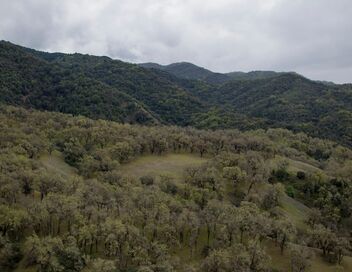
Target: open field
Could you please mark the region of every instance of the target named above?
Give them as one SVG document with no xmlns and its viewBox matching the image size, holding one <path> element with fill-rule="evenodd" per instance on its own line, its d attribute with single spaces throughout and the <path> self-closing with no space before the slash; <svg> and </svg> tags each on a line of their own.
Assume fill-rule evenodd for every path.
<svg viewBox="0 0 352 272">
<path fill-rule="evenodd" d="M 296 226 L 301 228 L 305 228 L 305 222 L 307 218 L 310 209 L 306 206 L 300 202 L 286 195 L 282 196 L 282 197 L 280 201 L 280 205 L 281 207 L 286 213 L 292 221 Z"/>
<path fill-rule="evenodd" d="M 320 251 L 315 249 L 311 249 L 314 253 L 314 255 L 311 266 L 306 272 L 332 272 L 343 271 L 348 272 L 352 271 L 352 257 L 346 256 L 344 258 L 341 267 L 342 265 L 343 270 L 339 270 L 335 265 L 329 263 L 322 258 Z M 285 250 L 283 255 L 282 255 L 278 246 L 275 246 L 274 242 L 268 240 L 265 244 L 266 252 L 270 255 L 272 263 L 272 267 L 278 271 L 290 271 L 288 267 L 290 267 L 290 254 L 288 249 Z"/>
<path fill-rule="evenodd" d="M 198 156 L 187 154 L 166 154 L 168 155 L 156 156 L 150 155 L 141 157 L 127 164 L 123 165 L 121 169 L 123 174 L 135 177 L 139 177 L 145 175 L 151 175 L 155 177 L 161 175 L 168 175 L 178 179 L 182 178 L 183 172 L 185 168 L 192 166 L 196 166 L 206 162 L 207 160 L 206 158 L 202 158 Z"/>
<path fill-rule="evenodd" d="M 274 168 L 275 168 L 280 161 L 286 161 L 288 164 L 287 170 L 290 172 L 295 173 L 298 171 L 302 171 L 308 173 L 319 173 L 323 171 L 316 166 L 312 164 L 314 163 L 309 163 L 280 156 L 275 156 L 275 158 L 270 161 L 270 166 Z"/>
<path fill-rule="evenodd" d="M 54 151 L 51 155 L 47 154 L 40 157 L 40 161 L 47 170 L 51 173 L 59 174 L 63 176 L 63 177 L 67 177 L 73 175 L 77 173 L 77 169 L 74 168 L 67 164 L 64 160 L 63 156 L 60 152 Z"/>
<path fill-rule="evenodd" d="M 323 172 L 322 171 L 322 170 L 315 166 L 308 163 L 302 162 L 303 161 L 294 160 L 287 158 L 286 159 L 289 164 L 288 170 L 292 172 L 303 171 L 309 173 Z"/>
</svg>

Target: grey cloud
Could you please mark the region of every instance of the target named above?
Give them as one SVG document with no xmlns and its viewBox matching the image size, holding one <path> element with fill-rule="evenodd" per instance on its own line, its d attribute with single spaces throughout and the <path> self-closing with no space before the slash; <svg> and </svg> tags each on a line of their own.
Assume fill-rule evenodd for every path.
<svg viewBox="0 0 352 272">
<path fill-rule="evenodd" d="M 352 50 L 352 2 L 348 0 L 264 0 L 99 0 L 63 0 L 59 1 L 37 0 L 0 0 L 0 38 L 30 47 L 48 51 L 78 52 L 108 56 L 134 62 L 154 61 L 164 64 L 177 61 L 189 61 L 219 72 L 242 70 L 246 71 L 264 69 L 283 71 L 296 71 L 314 79 L 331 80 L 338 82 L 352 82 L 352 60 L 351 54 Z"/>
</svg>

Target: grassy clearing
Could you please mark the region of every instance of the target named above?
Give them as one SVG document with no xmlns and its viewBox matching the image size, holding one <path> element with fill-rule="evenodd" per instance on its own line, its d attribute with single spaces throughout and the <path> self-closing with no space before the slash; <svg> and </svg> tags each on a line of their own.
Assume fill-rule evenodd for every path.
<svg viewBox="0 0 352 272">
<path fill-rule="evenodd" d="M 304 229 L 306 229 L 306 223 L 305 223 L 309 213 L 310 209 L 310 208 L 305 205 L 297 200 L 288 196 L 285 194 L 280 197 L 279 202 L 279 206 L 283 213 L 284 212 L 287 216 L 287 217 L 291 219 L 292 223 L 294 223 L 296 227 Z M 261 183 L 256 186 L 253 190 L 260 194 L 268 189 L 269 185 L 265 183 Z M 246 184 L 241 185 L 241 190 L 245 191 L 246 185 Z"/>
<path fill-rule="evenodd" d="M 184 169 L 191 166 L 196 166 L 206 162 L 208 160 L 198 156 L 187 154 L 166 154 L 168 155 L 157 156 L 153 155 L 143 156 L 127 164 L 123 165 L 121 169 L 123 174 L 135 177 L 140 177 L 144 175 L 150 175 L 154 176 L 167 175 L 174 177 L 176 179 L 181 179 L 183 174 Z"/>
<path fill-rule="evenodd" d="M 323 259 L 320 251 L 315 249 L 311 249 L 314 253 L 314 255 L 311 266 L 307 272 L 332 272 L 343 271 L 348 272 L 352 271 L 352 257 L 347 257 L 349 256 L 344 257 L 343 261 L 341 266 L 342 266 L 344 270 L 337 270 L 336 265 L 329 263 Z M 290 271 L 290 253 L 288 249 L 284 250 L 284 254 L 281 254 L 280 249 L 273 241 L 265 241 L 265 249 L 267 253 L 271 258 L 272 268 L 278 271 Z"/>
<path fill-rule="evenodd" d="M 305 229 L 307 224 L 305 222 L 309 213 L 310 208 L 295 199 L 285 195 L 280 199 L 280 206 L 286 214 L 298 228 Z M 322 170 L 311 164 L 304 162 L 287 158 L 284 158 L 280 156 L 276 156 L 270 163 L 270 167 L 275 168 L 279 162 L 285 160 L 288 164 L 288 171 L 295 175 L 298 171 L 302 171 L 306 173 L 317 173 L 322 172 Z"/>
<path fill-rule="evenodd" d="M 305 223 L 309 213 L 310 209 L 306 206 L 300 202 L 286 195 L 284 195 L 280 200 L 280 207 L 282 208 L 292 221 L 298 228 L 302 228 L 305 229 L 306 227 L 306 223 Z"/>
<path fill-rule="evenodd" d="M 292 172 L 303 171 L 309 173 L 318 173 L 322 172 L 322 170 L 315 166 L 301 161 L 294 160 L 287 158 L 286 159 L 289 164 L 288 170 Z"/>
<path fill-rule="evenodd" d="M 286 157 L 278 156 L 274 156 L 276 157 L 269 162 L 271 168 L 276 168 L 278 164 L 280 161 L 284 161 L 288 162 L 288 171 L 295 174 L 298 171 L 302 171 L 308 173 L 319 173 L 323 171 L 316 166 L 312 164 L 305 162 L 297 160 L 294 160 Z"/>
<path fill-rule="evenodd" d="M 40 161 L 43 165 L 49 172 L 61 175 L 64 177 L 68 177 L 77 174 L 77 170 L 66 163 L 63 156 L 60 152 L 56 151 L 54 151 L 51 155 L 47 154 L 40 157 Z"/>
</svg>

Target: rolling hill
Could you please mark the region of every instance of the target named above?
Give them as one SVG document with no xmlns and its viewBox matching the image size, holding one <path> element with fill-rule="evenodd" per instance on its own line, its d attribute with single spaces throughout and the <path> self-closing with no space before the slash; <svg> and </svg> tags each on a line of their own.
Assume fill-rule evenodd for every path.
<svg viewBox="0 0 352 272">
<path fill-rule="evenodd" d="M 262 128 L 285 128 L 323 138 L 331 139 L 348 146 L 352 146 L 352 84 L 339 85 L 313 81 L 294 73 L 280 73 L 261 71 L 247 73 L 237 72 L 225 74 L 214 73 L 206 69 L 185 62 L 164 66 L 152 63 L 136 65 L 109 58 L 78 54 L 48 53 L 26 48 L 2 41 L 0 45 L 0 99 L 2 103 L 42 110 L 55 111 L 86 116 L 95 119 L 104 119 L 130 123 L 136 123 L 149 125 L 158 124 L 188 126 L 207 129 L 219 129 L 236 128 L 243 130 Z"/>
<path fill-rule="evenodd" d="M 45 112 L 17 107 L 0 105 L 0 271 L 50 271 L 198 271 L 246 271 L 261 272 L 288 271 L 303 264 L 306 272 L 337 271 L 351 271 L 352 263 L 351 250 L 352 240 L 350 234 L 352 187 L 351 182 L 352 150 L 328 141 L 310 137 L 302 133 L 296 134 L 284 129 L 276 129 L 241 132 L 236 130 L 214 131 L 168 126 L 147 126 L 124 124 L 53 112 Z M 312 153 L 318 146 L 328 155 L 321 160 Z"/>
</svg>

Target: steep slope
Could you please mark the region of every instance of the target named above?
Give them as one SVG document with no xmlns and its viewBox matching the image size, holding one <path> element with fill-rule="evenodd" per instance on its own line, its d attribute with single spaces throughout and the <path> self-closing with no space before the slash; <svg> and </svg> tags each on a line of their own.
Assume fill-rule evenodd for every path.
<svg viewBox="0 0 352 272">
<path fill-rule="evenodd" d="M 86 115 L 93 118 L 101 118 L 119 121 L 143 123 L 149 124 L 157 122 L 187 125 L 191 115 L 203 108 L 199 100 L 191 96 L 182 88 L 150 71 L 139 67 L 135 65 L 113 60 L 109 58 L 77 54 L 70 55 L 57 53 L 51 54 L 27 49 L 2 41 L 0 45 L 1 63 L 1 85 L 2 101 L 9 104 L 22 105 L 39 109 L 54 110 L 69 113 Z"/>
<path fill-rule="evenodd" d="M 329 86 L 325 84 L 314 82 L 296 74 L 285 74 L 278 77 L 267 79 L 247 81 L 232 81 L 217 88 L 213 88 L 206 91 L 197 92 L 196 95 L 214 104 L 223 105 L 224 108 L 231 109 L 246 115 L 251 118 L 255 117 L 265 120 L 266 126 L 275 127 L 283 127 L 299 131 L 303 131 L 311 135 L 330 138 L 349 145 L 352 143 L 352 129 L 350 125 L 352 122 L 352 90 L 351 85 L 339 85 Z"/>
<path fill-rule="evenodd" d="M 38 109 L 85 115 L 92 118 L 98 118 L 130 123 L 153 124 L 169 124 L 209 129 L 237 128 L 243 130 L 262 128 L 281 127 L 304 132 L 314 136 L 331 139 L 352 147 L 352 85 L 333 85 L 312 81 L 294 73 L 254 72 L 245 74 L 252 80 L 228 80 L 228 75 L 215 73 L 188 63 L 182 63 L 166 66 L 154 64 L 144 64 L 145 68 L 109 58 L 78 54 L 47 53 L 17 46 L 7 42 L 0 42 L 0 102 Z M 233 76 L 242 77 L 244 73 L 233 73 Z"/>
<path fill-rule="evenodd" d="M 207 105 L 208 110 L 194 115 L 192 123 L 199 128 L 231 128 L 235 127 L 243 130 L 259 128 L 280 127 L 291 129 L 297 131 L 302 131 L 314 136 L 325 137 L 350 146 L 352 142 L 352 130 L 351 126 L 352 120 L 352 84 L 338 85 L 329 85 L 307 79 L 295 73 L 284 73 L 275 77 L 249 80 L 234 80 L 220 85 L 208 83 L 204 81 L 183 79 L 171 74 L 167 75 L 166 71 L 159 71 L 160 76 L 166 77 L 197 97 Z"/>
<path fill-rule="evenodd" d="M 54 61 L 65 69 L 69 69 L 74 72 L 81 72 L 84 76 L 98 81 L 120 90 L 146 105 L 151 111 L 155 113 L 166 123 L 171 124 L 188 125 L 192 114 L 200 111 L 203 107 L 202 103 L 196 98 L 192 96 L 181 87 L 167 79 L 153 72 L 139 67 L 135 65 L 105 58 L 74 54 L 65 56 Z"/>
<path fill-rule="evenodd" d="M 132 97 L 124 93 L 101 82 L 85 77 L 80 73 L 75 73 L 69 70 L 65 70 L 57 65 L 50 64 L 46 61 L 28 53 L 20 47 L 15 46 L 1 41 L 0 46 L 0 101 L 8 104 L 17 105 L 45 110 L 85 115 L 94 118 L 110 119 L 122 122 L 153 123 L 158 123 L 158 117 L 155 116 L 136 100 Z"/>
</svg>

